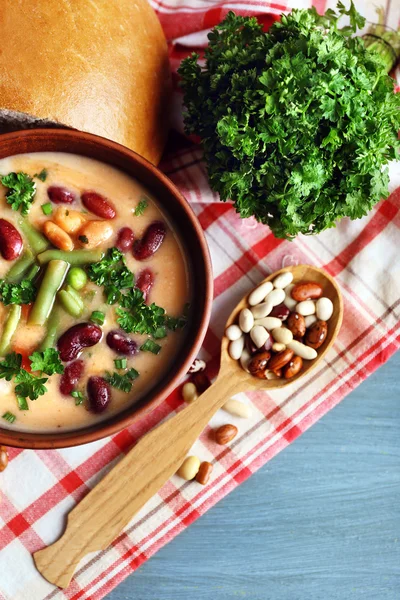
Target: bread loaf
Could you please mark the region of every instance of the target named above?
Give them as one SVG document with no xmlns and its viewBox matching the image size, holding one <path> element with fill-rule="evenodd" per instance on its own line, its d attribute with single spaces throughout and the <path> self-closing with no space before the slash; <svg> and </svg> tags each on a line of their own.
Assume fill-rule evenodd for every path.
<svg viewBox="0 0 400 600">
<path fill-rule="evenodd" d="M 168 129 L 168 101 L 170 89 L 170 75 L 166 41 L 157 17 L 146 0 L 1 0 L 0 38 L 3 42 L 0 54 L 0 131 L 6 131 L 31 127 L 65 126 L 97 134 L 126 145 L 156 164 L 160 159 Z"/>
</svg>

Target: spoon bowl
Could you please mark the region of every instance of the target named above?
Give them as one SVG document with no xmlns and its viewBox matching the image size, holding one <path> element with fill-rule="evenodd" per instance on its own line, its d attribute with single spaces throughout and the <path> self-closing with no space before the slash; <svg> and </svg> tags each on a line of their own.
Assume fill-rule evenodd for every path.
<svg viewBox="0 0 400 600">
<path fill-rule="evenodd" d="M 328 331 L 325 341 L 317 351 L 319 355 L 313 360 L 304 360 L 302 369 L 297 375 L 290 379 L 279 378 L 275 379 L 259 379 L 246 372 L 241 366 L 239 361 L 231 358 L 228 352 L 228 347 L 230 342 L 226 336 L 223 337 L 221 347 L 221 361 L 220 374 L 227 372 L 236 379 L 241 390 L 263 389 L 268 390 L 286 387 L 306 375 L 318 365 L 333 344 L 341 327 L 343 316 L 343 302 L 340 288 L 334 279 L 322 269 L 308 265 L 300 265 L 287 267 L 273 273 L 263 280 L 259 285 L 267 281 L 271 281 L 284 272 L 291 272 L 293 276 L 293 284 L 302 281 L 308 281 L 317 283 L 322 286 L 323 291 L 322 296 L 329 298 L 333 304 L 333 313 L 328 323 Z M 252 291 L 251 289 L 249 294 L 242 298 L 231 313 L 226 323 L 226 327 L 238 321 L 238 316 L 243 308 L 249 307 L 248 297 Z"/>
<path fill-rule="evenodd" d="M 291 271 L 294 276 L 294 282 L 311 281 L 319 283 L 323 288 L 323 294 L 332 300 L 334 309 L 329 325 L 328 335 L 315 360 L 304 362 L 304 367 L 297 377 L 289 379 L 260 380 L 245 372 L 237 361 L 232 359 L 228 353 L 229 341 L 225 336 L 222 341 L 221 366 L 217 380 L 195 401 L 141 438 L 133 448 L 75 508 L 69 515 L 66 529 L 62 537 L 52 545 L 35 553 L 34 558 L 37 568 L 47 580 L 62 588 L 68 585 L 79 562 L 87 553 L 106 548 L 142 507 L 179 468 L 194 443 L 214 414 L 232 396 L 243 390 L 262 389 L 268 390 L 285 387 L 309 373 L 323 357 L 332 345 L 340 328 L 343 312 L 341 293 L 335 281 L 321 269 L 305 265 L 285 268 L 271 275 L 265 281 L 272 279 L 282 272 Z M 228 319 L 227 326 L 235 322 L 241 309 L 247 306 L 247 295 L 237 305 Z"/>
</svg>

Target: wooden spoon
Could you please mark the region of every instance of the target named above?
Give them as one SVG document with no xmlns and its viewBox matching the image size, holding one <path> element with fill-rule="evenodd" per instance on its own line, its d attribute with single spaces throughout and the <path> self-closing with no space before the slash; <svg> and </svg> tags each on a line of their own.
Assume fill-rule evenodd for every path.
<svg viewBox="0 0 400 600">
<path fill-rule="evenodd" d="M 334 308 L 325 342 L 318 350 L 318 357 L 313 361 L 305 361 L 302 371 L 292 379 L 260 380 L 245 372 L 237 361 L 230 358 L 227 349 L 229 342 L 225 336 L 222 341 L 221 366 L 217 380 L 200 398 L 141 438 L 133 448 L 71 512 L 68 517 L 66 529 L 62 537 L 52 545 L 35 553 L 34 558 L 37 568 L 48 581 L 62 588 L 67 587 L 80 560 L 89 552 L 105 549 L 143 506 L 178 469 L 192 446 L 214 414 L 232 396 L 240 392 L 258 389 L 270 390 L 287 386 L 307 374 L 320 362 L 335 340 L 342 322 L 343 306 L 339 287 L 329 275 L 320 269 L 306 265 L 285 268 L 272 274 L 265 281 L 272 279 L 281 272 L 292 271 L 295 281 L 313 281 L 323 285 L 323 295 L 332 299 Z M 228 318 L 227 326 L 236 321 L 239 312 L 247 303 L 247 295 L 239 303 Z"/>
</svg>

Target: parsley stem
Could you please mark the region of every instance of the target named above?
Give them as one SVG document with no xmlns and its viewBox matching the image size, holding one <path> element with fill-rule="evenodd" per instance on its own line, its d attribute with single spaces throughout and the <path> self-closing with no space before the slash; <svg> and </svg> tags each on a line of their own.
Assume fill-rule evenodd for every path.
<svg viewBox="0 0 400 600">
<path fill-rule="evenodd" d="M 17 328 L 21 315 L 21 306 L 15 304 L 10 307 L 0 340 L 0 356 L 5 356 L 10 346 L 12 338 Z"/>
<path fill-rule="evenodd" d="M 59 260 L 64 261 L 74 266 L 78 266 L 92 263 L 100 261 L 104 255 L 104 251 L 97 249 L 91 250 L 75 250 L 68 252 L 52 249 L 39 254 L 37 258 L 41 265 L 53 260 Z"/>
<path fill-rule="evenodd" d="M 22 278 L 24 274 L 34 262 L 34 256 L 31 250 L 27 249 L 23 254 L 13 265 L 8 272 L 6 276 L 6 281 L 9 283 L 19 283 Z"/>
<path fill-rule="evenodd" d="M 36 254 L 43 252 L 49 248 L 49 242 L 38 230 L 33 227 L 27 219 L 21 218 L 18 223 L 30 246 L 33 252 Z"/>
<path fill-rule="evenodd" d="M 38 292 L 37 297 L 30 314 L 28 323 L 31 325 L 44 325 L 48 318 L 53 307 L 56 295 L 63 283 L 69 267 L 68 263 L 62 260 L 51 260 L 47 267 L 40 287 Z"/>
</svg>

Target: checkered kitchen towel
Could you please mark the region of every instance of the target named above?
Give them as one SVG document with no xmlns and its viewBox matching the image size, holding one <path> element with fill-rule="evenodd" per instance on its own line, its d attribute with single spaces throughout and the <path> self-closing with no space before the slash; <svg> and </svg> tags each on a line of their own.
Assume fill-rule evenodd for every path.
<svg viewBox="0 0 400 600">
<path fill-rule="evenodd" d="M 213 480 L 205 488 L 173 477 L 145 507 L 107 550 L 87 557 L 80 565 L 68 590 L 60 591 L 44 580 L 34 568 L 31 553 L 54 541 L 61 534 L 66 514 L 142 434 L 182 405 L 176 391 L 152 414 L 138 424 L 110 438 L 81 447 L 56 451 L 32 451 L 10 450 L 10 465 L 0 476 L 1 499 L 0 508 L 0 600 L 100 599 L 160 548 L 285 447 L 335 405 L 394 353 L 400 344 L 400 264 L 398 258 L 400 215 L 400 167 L 391 168 L 391 197 L 380 203 L 366 218 L 353 222 L 344 219 L 337 228 L 313 237 L 301 237 L 292 243 L 275 239 L 267 228 L 259 225 L 252 219 L 240 220 L 229 204 L 221 203 L 209 188 L 199 147 L 183 144 L 180 149 L 171 150 L 163 164 L 164 170 L 187 197 L 205 230 L 212 257 L 215 276 L 215 298 L 211 323 L 203 348 L 203 355 L 210 363 L 214 375 L 224 322 L 236 302 L 270 272 L 289 264 L 310 263 L 324 268 L 335 277 L 342 289 L 345 307 L 343 326 L 333 349 L 311 375 L 286 390 L 269 394 L 262 392 L 240 395 L 240 399 L 253 407 L 252 419 L 240 421 L 239 434 L 229 448 L 222 449 L 210 440 L 206 430 L 196 444 L 193 452 L 214 464 Z M 174 70 L 190 46 L 205 42 L 204 30 L 216 24 L 230 8 L 244 14 L 259 14 L 268 23 L 289 5 L 259 0 L 231 0 L 224 3 L 211 0 L 152 0 L 169 39 L 180 42 L 171 45 L 171 58 Z M 398 27 L 400 15 L 398 3 L 389 3 L 389 23 Z M 212 427 L 227 419 L 220 413 L 212 420 Z M 373 8 L 362 5 L 361 9 L 373 20 Z M 314 3 L 320 11 L 327 8 L 325 0 L 318 0 Z M 179 113 L 179 98 L 177 93 L 177 117 Z M 291 5 L 301 6 L 298 0 Z"/>
</svg>

